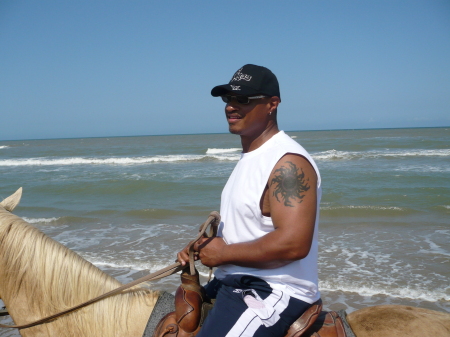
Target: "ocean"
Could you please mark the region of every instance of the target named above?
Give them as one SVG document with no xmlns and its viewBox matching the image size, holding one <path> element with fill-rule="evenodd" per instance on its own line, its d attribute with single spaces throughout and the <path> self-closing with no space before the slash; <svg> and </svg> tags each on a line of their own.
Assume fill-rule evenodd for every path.
<svg viewBox="0 0 450 337">
<path fill-rule="evenodd" d="M 14 212 L 51 237 L 65 245 L 123 283 L 128 282 L 173 263 L 179 250 L 196 235 L 199 226 L 213 210 L 219 210 L 221 190 L 240 156 L 241 146 L 239 137 L 231 134 L 182 135 L 7 141 L 0 141 L 0 200 L 23 186 L 23 199 Z M 345 309 L 349 312 L 368 306 L 383 304 L 403 304 L 450 312 L 450 128 L 415 128 L 411 129 L 386 129 L 285 132 L 309 150 L 318 165 L 323 183 L 319 235 L 319 284 L 325 308 L 333 310 Z M 152 288 L 174 292 L 179 283 L 179 275 L 174 275 L 152 284 Z M 209 271 L 199 266 L 204 282 Z M 13 336 L 14 332 L 0 332 L 0 336 Z M 4 317 L 0 322 L 9 322 Z"/>
</svg>

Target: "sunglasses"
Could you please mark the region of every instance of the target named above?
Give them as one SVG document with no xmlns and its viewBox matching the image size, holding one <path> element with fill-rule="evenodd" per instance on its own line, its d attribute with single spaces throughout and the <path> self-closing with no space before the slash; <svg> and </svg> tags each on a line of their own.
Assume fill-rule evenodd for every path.
<svg viewBox="0 0 450 337">
<path fill-rule="evenodd" d="M 266 97 L 268 97 L 264 95 L 248 97 L 249 96 L 239 96 L 223 95 L 225 96 L 221 96 L 222 100 L 226 103 L 229 103 L 234 99 L 240 104 L 246 105 L 250 103 L 250 100 L 254 99 L 258 99 Z"/>
</svg>

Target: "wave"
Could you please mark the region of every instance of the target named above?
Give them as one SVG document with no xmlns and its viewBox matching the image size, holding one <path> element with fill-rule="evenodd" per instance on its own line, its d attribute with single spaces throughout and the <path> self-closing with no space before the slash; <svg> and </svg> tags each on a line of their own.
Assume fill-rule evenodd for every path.
<svg viewBox="0 0 450 337">
<path fill-rule="evenodd" d="M 216 154 L 225 153 L 236 152 L 240 152 L 243 150 L 240 148 L 208 148 L 206 152 L 206 154 Z"/>
<path fill-rule="evenodd" d="M 391 206 L 393 207 L 385 206 L 366 206 L 362 205 L 358 206 L 353 205 L 349 205 L 347 206 L 333 206 L 335 207 L 329 206 L 325 206 L 321 207 L 321 210 L 330 210 L 349 209 L 354 209 L 373 210 L 387 210 L 402 211 L 405 209 L 398 207 Z"/>
<path fill-rule="evenodd" d="M 448 242 L 448 238 L 450 238 L 450 230 L 437 230 L 436 232 L 424 236 L 424 242 L 429 245 L 427 249 L 423 248 L 418 251 L 419 254 L 423 254 L 427 255 L 431 254 L 435 256 L 440 256 L 448 259 L 450 256 L 450 252 L 448 248 L 441 243 L 435 242 L 434 237 L 433 239 L 434 234 L 438 235 L 439 237 L 443 239 L 445 243 Z"/>
<path fill-rule="evenodd" d="M 0 146 L 0 149 L 9 148 L 9 146 Z"/>
<path fill-rule="evenodd" d="M 447 290 L 442 288 L 432 289 L 425 289 L 425 287 L 410 287 L 412 286 L 398 287 L 392 284 L 392 287 L 385 286 L 363 285 L 356 282 L 349 282 L 343 283 L 334 281 L 319 280 L 319 288 L 323 291 L 332 291 L 330 292 L 341 291 L 347 293 L 355 293 L 361 296 L 365 296 L 369 297 L 382 295 L 395 298 L 420 300 L 433 302 L 442 301 L 450 301 L 450 297 Z M 132 274 L 142 270 L 148 273 L 154 272 L 167 266 L 170 262 L 165 260 L 153 261 L 135 261 L 109 260 L 91 253 L 80 253 L 83 257 L 102 269 L 107 269 L 111 268 L 119 271 L 121 270 L 125 272 L 128 270 L 128 274 Z M 206 279 L 209 275 L 209 271 L 204 267 L 200 265 L 199 274 Z"/>
<path fill-rule="evenodd" d="M 54 169 L 40 169 L 35 172 L 42 172 L 46 173 L 51 172 L 59 172 L 64 170 L 60 168 L 56 168 Z"/>
<path fill-rule="evenodd" d="M 98 267 L 108 267 L 118 269 L 124 269 L 129 268 L 138 271 L 146 270 L 150 270 L 151 272 L 160 270 L 167 266 L 162 263 L 156 264 L 150 262 L 134 263 L 128 263 L 120 261 L 121 260 L 115 261 L 108 261 L 107 259 L 103 259 L 99 257 L 92 254 L 80 254 L 86 259 L 90 261 L 90 262 Z"/>
<path fill-rule="evenodd" d="M 333 282 L 319 281 L 319 288 L 326 291 L 341 291 L 360 294 L 358 295 L 371 297 L 372 296 L 383 295 L 397 298 L 414 299 L 418 299 L 432 302 L 444 300 L 445 301 L 449 301 L 450 297 L 445 289 L 426 290 L 422 288 L 401 287 L 398 288 L 394 287 L 390 289 L 384 288 L 379 288 L 371 286 L 362 286 L 347 284 L 336 284 Z"/>
<path fill-rule="evenodd" d="M 332 149 L 327 151 L 319 152 L 311 154 L 314 159 L 319 160 L 345 160 L 362 159 L 385 158 L 413 157 L 446 157 L 450 156 L 450 149 L 436 149 L 430 150 L 420 149 L 398 150 L 384 150 L 362 151 L 340 151 Z"/>
<path fill-rule="evenodd" d="M 321 205 L 320 209 L 321 211 L 321 215 L 328 217 L 355 217 L 386 216 L 403 216 L 415 213 L 414 209 L 401 207 L 391 206 L 381 206 L 359 205 L 333 206 L 329 206 Z"/>
<path fill-rule="evenodd" d="M 31 224 L 38 223 L 50 223 L 55 221 L 59 219 L 59 218 L 54 217 L 52 218 L 30 218 L 22 217 L 22 219 Z"/>
<path fill-rule="evenodd" d="M 186 162 L 196 162 L 210 159 L 222 161 L 235 161 L 239 160 L 240 156 L 239 154 L 223 154 L 221 155 L 173 155 L 161 156 L 139 157 L 121 157 L 99 158 L 68 157 L 64 158 L 56 158 L 52 159 L 48 158 L 38 158 L 12 159 L 0 160 L 0 166 L 59 166 L 82 165 L 134 165 L 154 163 Z"/>
<path fill-rule="evenodd" d="M 406 172 L 430 172 L 443 173 L 450 172 L 450 167 L 446 166 L 442 166 L 430 165 L 422 164 L 424 165 L 418 165 L 400 166 L 392 170 L 395 170 L 393 171 Z"/>
<path fill-rule="evenodd" d="M 195 162 L 208 160 L 231 161 L 238 161 L 240 157 L 241 148 L 208 148 L 205 154 L 183 154 L 135 157 L 109 157 L 105 158 L 95 157 L 63 157 L 53 158 L 45 157 L 14 159 L 6 159 L 0 160 L 0 166 L 6 167 L 15 166 L 59 166 L 82 165 L 136 165 L 154 163 L 187 162 Z M 334 149 L 311 154 L 314 159 L 327 161 L 381 158 L 393 158 L 419 156 L 434 156 L 445 157 L 450 156 L 450 149 L 420 150 L 415 150 L 393 151 L 387 150 L 365 151 L 339 151 Z M 403 170 L 411 170 L 411 168 L 403 168 Z M 434 170 L 441 170 L 439 167 Z M 3 148 L 8 146 L 2 146 Z"/>
</svg>

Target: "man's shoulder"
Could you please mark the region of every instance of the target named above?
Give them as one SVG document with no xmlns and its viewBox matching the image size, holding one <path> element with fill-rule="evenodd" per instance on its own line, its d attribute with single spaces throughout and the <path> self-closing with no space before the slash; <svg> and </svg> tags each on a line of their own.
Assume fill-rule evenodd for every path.
<svg viewBox="0 0 450 337">
<path fill-rule="evenodd" d="M 309 152 L 300 144 L 295 140 L 288 135 L 283 132 L 283 134 L 277 141 L 274 148 L 274 157 L 279 158 L 275 161 L 274 170 L 279 166 L 286 162 L 286 161 L 290 161 L 297 165 L 301 165 L 302 166 L 307 163 L 312 166 L 312 167 L 320 181 L 320 176 L 318 168 L 313 158 Z"/>
<path fill-rule="evenodd" d="M 289 152 L 301 154 L 307 154 L 307 151 L 303 148 L 304 147 L 300 144 L 290 136 L 285 133 L 284 131 L 280 131 L 276 136 L 277 136 L 274 140 L 273 144 L 273 148 L 274 148 L 282 152 L 285 151 L 285 153 Z"/>
</svg>

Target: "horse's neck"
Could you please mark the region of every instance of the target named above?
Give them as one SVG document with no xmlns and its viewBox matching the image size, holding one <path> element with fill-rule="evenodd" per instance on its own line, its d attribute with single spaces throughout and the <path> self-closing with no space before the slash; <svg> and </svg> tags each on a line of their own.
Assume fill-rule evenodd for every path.
<svg viewBox="0 0 450 337">
<path fill-rule="evenodd" d="M 148 295 L 147 298 L 142 298 L 133 302 L 132 305 L 127 306 L 128 297 L 116 302 L 122 302 L 118 305 L 108 303 L 108 299 L 59 318 L 49 323 L 42 324 L 31 328 L 20 330 L 21 337 L 78 337 L 82 336 L 97 337 L 142 337 L 145 328 L 156 301 L 153 295 Z M 11 312 L 11 316 L 16 324 L 25 324 L 43 318 L 27 307 L 27 299 L 20 296 L 9 303 L 7 308 L 12 308 Z M 121 305 L 129 308 L 128 310 L 124 310 Z"/>
<path fill-rule="evenodd" d="M 38 231 L 18 217 L 0 208 L 0 296 L 3 300 L 16 324 L 24 324 L 58 312 L 83 302 L 118 287 L 120 283 L 71 251 Z M 118 331 L 123 328 L 128 328 L 123 335 L 130 336 L 141 336 L 158 295 L 145 290 L 136 290 L 112 297 L 89 306 L 50 323 L 21 331 L 23 336 L 119 336 Z"/>
</svg>

